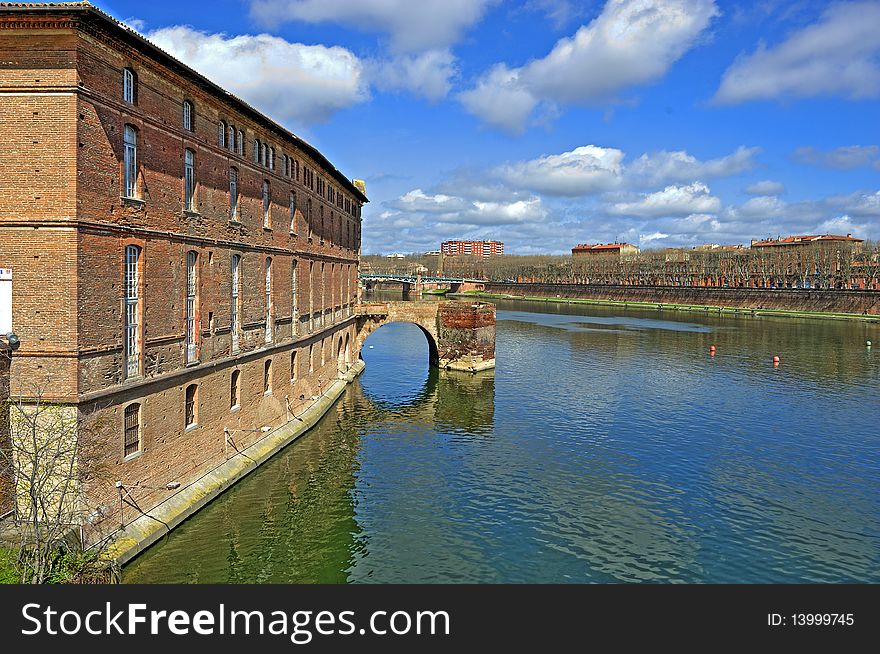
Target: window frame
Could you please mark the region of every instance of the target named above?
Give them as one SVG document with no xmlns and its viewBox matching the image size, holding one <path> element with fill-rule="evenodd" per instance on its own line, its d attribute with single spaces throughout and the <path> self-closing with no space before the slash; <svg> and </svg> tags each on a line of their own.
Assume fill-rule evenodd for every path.
<svg viewBox="0 0 880 654">
<path fill-rule="evenodd" d="M 124 361 L 123 374 L 125 380 L 140 377 L 141 373 L 142 345 L 140 335 L 142 308 L 140 288 L 140 276 L 142 248 L 134 244 L 130 244 L 125 247 L 123 260 L 123 323 L 124 327 L 123 336 L 123 351 Z"/>
<path fill-rule="evenodd" d="M 196 192 L 195 153 L 191 148 L 186 148 L 184 155 L 184 210 L 193 213 L 197 213 L 196 202 Z"/>
<path fill-rule="evenodd" d="M 142 453 L 141 403 L 137 402 L 133 402 L 125 407 L 123 413 L 123 460 L 129 460 Z M 130 434 L 134 429 L 134 440 L 130 440 Z M 130 416 L 134 416 L 133 422 L 130 422 Z M 134 449 L 130 449 L 133 444 Z"/>
<path fill-rule="evenodd" d="M 198 427 L 198 384 L 194 383 L 188 385 L 185 389 L 185 399 L 184 416 L 185 430 L 190 430 Z"/>
<path fill-rule="evenodd" d="M 194 250 L 188 250 L 186 260 L 185 330 L 185 365 L 192 365 L 198 363 L 199 359 L 198 347 L 199 343 L 199 333 L 200 327 L 198 323 L 199 303 L 199 259 L 198 252 Z"/>
<path fill-rule="evenodd" d="M 182 106 L 182 126 L 184 130 L 192 132 L 194 131 L 193 125 L 194 111 L 194 106 L 192 102 L 188 100 L 184 100 Z"/>
<path fill-rule="evenodd" d="M 122 98 L 124 102 L 136 106 L 137 94 L 137 75 L 131 67 L 123 67 L 123 89 Z"/>
<path fill-rule="evenodd" d="M 123 132 L 123 197 L 130 199 L 138 199 L 138 192 L 137 175 L 138 165 L 137 161 L 138 155 L 137 151 L 138 147 L 138 131 L 136 127 L 129 124 L 125 124 Z"/>
</svg>

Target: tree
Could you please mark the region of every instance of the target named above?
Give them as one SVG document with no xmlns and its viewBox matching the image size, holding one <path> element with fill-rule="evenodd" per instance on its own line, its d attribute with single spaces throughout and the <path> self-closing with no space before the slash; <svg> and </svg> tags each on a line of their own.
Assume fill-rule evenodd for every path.
<svg viewBox="0 0 880 654">
<path fill-rule="evenodd" d="M 87 497 L 88 489 L 102 474 L 94 426 L 81 419 L 77 407 L 45 400 L 42 386 L 34 383 L 15 386 L 20 393 L 5 402 L 11 433 L 0 448 L 0 475 L 11 482 L 13 516 L 19 536 L 19 546 L 15 566 L 21 583 L 36 584 L 63 581 L 90 581 L 103 575 L 99 559 L 100 547 L 84 552 L 81 528 L 96 511 Z"/>
</svg>

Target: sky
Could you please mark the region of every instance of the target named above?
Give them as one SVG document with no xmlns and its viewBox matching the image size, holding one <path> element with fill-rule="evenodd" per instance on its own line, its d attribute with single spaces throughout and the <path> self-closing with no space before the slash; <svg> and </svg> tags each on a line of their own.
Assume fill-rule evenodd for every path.
<svg viewBox="0 0 880 654">
<path fill-rule="evenodd" d="M 144 34 L 147 38 L 319 148 L 346 176 L 365 180 L 370 203 L 363 208 L 363 254 L 438 250 L 441 241 L 456 238 L 502 240 L 511 254 L 566 253 L 577 243 L 630 242 L 645 248 L 747 243 L 752 239 L 794 234 L 838 233 L 880 240 L 880 0 L 850 2 L 677 0 L 192 0 L 185 3 L 96 0 L 92 3 Z"/>
</svg>

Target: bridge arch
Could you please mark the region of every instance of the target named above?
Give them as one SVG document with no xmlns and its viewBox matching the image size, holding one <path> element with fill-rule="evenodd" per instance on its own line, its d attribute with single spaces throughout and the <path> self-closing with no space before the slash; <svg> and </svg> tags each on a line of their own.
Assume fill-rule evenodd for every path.
<svg viewBox="0 0 880 654">
<path fill-rule="evenodd" d="M 405 302 L 382 302 L 361 304 L 358 308 L 358 331 L 355 341 L 355 354 L 359 356 L 367 337 L 382 325 L 397 322 L 411 323 L 420 328 L 428 341 L 430 364 L 442 368 L 475 372 L 495 367 L 495 306 L 490 304 L 465 302 Z"/>
</svg>

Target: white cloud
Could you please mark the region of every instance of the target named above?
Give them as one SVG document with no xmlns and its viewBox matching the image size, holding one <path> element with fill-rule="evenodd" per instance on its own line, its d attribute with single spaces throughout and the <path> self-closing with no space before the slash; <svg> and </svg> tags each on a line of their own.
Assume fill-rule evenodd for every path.
<svg viewBox="0 0 880 654">
<path fill-rule="evenodd" d="M 573 197 L 585 196 L 622 188 L 636 189 L 657 187 L 661 185 L 737 175 L 754 167 L 754 156 L 760 149 L 740 146 L 734 153 L 717 159 L 701 160 L 685 151 L 645 153 L 631 163 L 625 163 L 625 153 L 619 149 L 603 147 L 591 144 L 578 147 L 571 151 L 543 156 L 531 160 L 507 163 L 494 169 L 491 174 L 511 189 L 524 189 L 552 196 Z"/>
<path fill-rule="evenodd" d="M 625 155 L 621 150 L 590 145 L 586 145 L 561 154 L 544 156 L 533 160 L 508 164 L 496 169 L 495 174 L 514 188 L 527 188 L 533 191 L 562 196 L 580 196 L 608 190 L 618 185 L 623 171 L 622 161 Z"/>
<path fill-rule="evenodd" d="M 388 60 L 371 62 L 369 66 L 371 77 L 375 86 L 382 90 L 406 89 L 431 101 L 437 101 L 443 98 L 449 93 L 453 78 L 458 74 L 454 56 L 447 50 L 431 50 L 415 55 L 401 55 Z"/>
<path fill-rule="evenodd" d="M 648 154 L 644 154 L 628 166 L 628 174 L 646 183 L 689 182 L 698 179 L 707 179 L 731 176 L 750 170 L 754 167 L 754 156 L 760 152 L 760 148 L 739 146 L 734 153 L 720 158 L 702 161 L 685 151 L 664 151 Z"/>
<path fill-rule="evenodd" d="M 794 151 L 794 157 L 800 162 L 818 166 L 842 170 L 847 170 L 874 165 L 880 160 L 880 148 L 876 145 L 853 145 L 840 147 L 829 151 L 820 151 L 810 146 L 799 148 Z"/>
<path fill-rule="evenodd" d="M 613 203 L 608 208 L 609 213 L 621 215 L 626 215 L 646 217 L 681 216 L 703 213 L 717 213 L 721 208 L 721 202 L 719 198 L 712 196 L 709 187 L 699 181 L 686 186 L 674 185 L 667 186 L 661 191 L 643 195 L 635 201 Z"/>
<path fill-rule="evenodd" d="M 725 72 L 714 100 L 721 104 L 733 104 L 756 100 L 838 95 L 853 99 L 880 97 L 880 46 L 880 1 L 834 4 L 826 9 L 819 21 L 793 34 L 780 44 L 769 48 L 762 43 L 754 53 L 739 57 Z"/>
<path fill-rule="evenodd" d="M 261 24 L 268 27 L 284 21 L 299 21 L 309 23 L 332 22 L 356 29 L 379 32 L 390 35 L 393 46 L 397 51 L 410 52 L 447 47 L 460 39 L 465 31 L 480 20 L 489 6 L 495 4 L 496 0 L 251 0 L 251 16 Z"/>
<path fill-rule="evenodd" d="M 186 26 L 174 26 L 150 32 L 147 36 L 154 43 L 221 86 L 227 89 L 274 118 L 296 126 L 324 121 L 337 111 L 351 106 L 368 98 L 369 93 L 362 63 L 354 54 L 344 48 L 294 43 L 267 34 L 234 36 L 201 32 Z"/>
<path fill-rule="evenodd" d="M 613 102 L 624 89 L 658 80 L 692 47 L 718 11 L 713 0 L 608 0 L 600 15 L 588 25 L 582 27 L 571 37 L 560 39 L 546 57 L 531 62 L 521 68 L 512 69 L 503 64 L 496 65 L 478 80 L 476 87 L 462 94 L 461 99 L 466 109 L 491 125 L 513 132 L 522 131 L 538 102 L 588 104 Z M 513 97 L 516 101 L 515 110 L 507 109 L 506 102 Z"/>
<path fill-rule="evenodd" d="M 777 196 L 785 193 L 785 185 L 781 182 L 769 180 L 764 180 L 762 181 L 756 182 L 746 187 L 745 191 L 747 194 L 759 196 Z"/>
<path fill-rule="evenodd" d="M 459 99 L 467 111 L 479 117 L 489 125 L 511 133 L 519 133 L 523 131 L 529 119 L 539 101 L 520 80 L 520 69 L 511 70 L 504 64 L 497 64 L 478 80 L 476 87 L 459 94 Z"/>
</svg>

